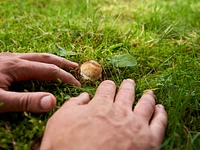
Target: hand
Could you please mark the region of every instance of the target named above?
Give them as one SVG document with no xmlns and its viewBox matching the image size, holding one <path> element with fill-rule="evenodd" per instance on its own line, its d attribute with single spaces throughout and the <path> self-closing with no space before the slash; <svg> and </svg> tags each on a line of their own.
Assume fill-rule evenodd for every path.
<svg viewBox="0 0 200 150">
<path fill-rule="evenodd" d="M 27 92 L 26 93 L 12 92 L 8 91 L 9 86 L 14 82 L 26 80 L 33 79 L 44 81 L 58 81 L 58 77 L 62 82 L 75 85 L 80 87 L 80 83 L 69 73 L 63 70 L 64 69 L 69 70 L 78 67 L 78 64 L 59 57 L 54 55 L 41 53 L 24 53 L 20 54 L 14 53 L 1 53 L 0 56 L 0 103 L 3 104 L 0 108 L 0 112 L 17 112 L 21 111 L 38 112 L 45 112 L 53 109 L 56 104 L 56 99 L 52 94 L 45 92 L 35 92 L 31 93 Z"/>
<path fill-rule="evenodd" d="M 52 150 L 56 149 L 63 150 L 114 150 L 135 150 L 139 149 L 142 150 L 159 149 L 159 147 L 162 143 L 167 123 L 167 115 L 163 106 L 159 104 L 155 106 L 155 97 L 152 91 L 143 94 L 143 95 L 133 110 L 132 109 L 132 105 L 134 102 L 134 97 L 135 85 L 134 80 L 128 79 L 123 81 L 116 95 L 115 96 L 116 90 L 115 84 L 111 81 L 105 81 L 100 84 L 93 99 L 89 103 L 89 94 L 84 93 L 77 97 L 69 99 L 48 121 L 41 145 L 41 150 Z"/>
</svg>

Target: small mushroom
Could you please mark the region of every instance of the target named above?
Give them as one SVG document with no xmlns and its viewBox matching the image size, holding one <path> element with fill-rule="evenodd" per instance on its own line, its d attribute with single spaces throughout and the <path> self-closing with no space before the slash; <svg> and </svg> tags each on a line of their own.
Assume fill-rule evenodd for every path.
<svg viewBox="0 0 200 150">
<path fill-rule="evenodd" d="M 101 65 L 97 62 L 93 60 L 89 60 L 91 61 L 88 61 L 82 64 L 80 68 L 80 73 L 83 78 L 83 79 L 88 80 L 93 80 L 93 81 L 97 80 L 101 78 L 102 70 L 102 69 Z"/>
</svg>

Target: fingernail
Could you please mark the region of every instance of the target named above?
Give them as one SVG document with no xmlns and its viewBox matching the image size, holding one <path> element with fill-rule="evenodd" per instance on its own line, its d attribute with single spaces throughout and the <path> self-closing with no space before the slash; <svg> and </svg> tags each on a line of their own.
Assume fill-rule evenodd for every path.
<svg viewBox="0 0 200 150">
<path fill-rule="evenodd" d="M 81 96 L 86 96 L 90 95 L 86 92 L 84 92 L 79 95 Z"/>
<path fill-rule="evenodd" d="M 81 83 L 80 82 L 76 80 L 73 84 L 70 85 L 74 86 L 81 87 Z"/>
<path fill-rule="evenodd" d="M 81 84 L 78 80 L 77 82 L 77 86 L 80 87 L 81 87 Z"/>
<path fill-rule="evenodd" d="M 50 96 L 46 96 L 42 98 L 40 104 L 42 108 L 42 109 L 47 110 L 51 109 L 52 107 L 52 97 Z"/>
<path fill-rule="evenodd" d="M 143 94 L 148 94 L 152 96 L 156 99 L 156 96 L 152 90 L 148 89 L 144 91 Z"/>
<path fill-rule="evenodd" d="M 131 83 L 131 84 L 135 85 L 135 81 L 131 79 L 127 79 L 125 80 Z"/>
<path fill-rule="evenodd" d="M 128 82 L 134 86 L 136 86 L 135 81 L 131 79 L 124 79 L 123 82 L 126 81 L 124 82 Z"/>
<path fill-rule="evenodd" d="M 156 106 L 161 109 L 165 109 L 165 107 L 163 105 L 159 104 Z"/>
<path fill-rule="evenodd" d="M 84 92 L 79 95 L 86 95 L 87 93 L 88 92 Z"/>
</svg>

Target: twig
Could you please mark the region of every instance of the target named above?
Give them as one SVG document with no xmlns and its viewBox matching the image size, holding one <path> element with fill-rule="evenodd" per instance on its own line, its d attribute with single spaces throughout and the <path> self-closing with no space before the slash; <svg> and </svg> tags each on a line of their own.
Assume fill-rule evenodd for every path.
<svg viewBox="0 0 200 150">
<path fill-rule="evenodd" d="M 5 123 L 5 126 L 7 133 L 11 135 L 12 137 L 12 141 L 13 147 L 16 147 L 17 143 L 15 141 L 9 128 L 7 123 Z"/>
</svg>

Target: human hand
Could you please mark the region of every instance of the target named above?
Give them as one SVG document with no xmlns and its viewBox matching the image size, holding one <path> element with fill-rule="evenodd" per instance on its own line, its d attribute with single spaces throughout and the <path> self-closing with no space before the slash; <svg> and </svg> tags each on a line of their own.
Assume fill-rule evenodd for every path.
<svg viewBox="0 0 200 150">
<path fill-rule="evenodd" d="M 21 111 L 36 112 L 45 112 L 53 109 L 56 104 L 56 99 L 52 94 L 45 92 L 31 92 L 33 93 L 27 92 L 26 93 L 20 92 L 13 92 L 7 91 L 12 83 L 25 80 L 34 79 L 44 81 L 58 81 L 58 77 L 62 82 L 75 85 L 80 87 L 80 83 L 69 73 L 63 70 L 63 69 L 67 70 L 72 69 L 78 67 L 78 64 L 57 56 L 49 54 L 41 53 L 23 53 L 19 54 L 15 53 L 1 53 L 0 56 L 0 102 L 3 104 L 0 108 L 0 112 L 17 112 Z"/>
<path fill-rule="evenodd" d="M 159 104 L 155 106 L 155 96 L 152 91 L 144 93 L 134 109 L 132 111 L 132 106 L 134 102 L 135 83 L 131 78 L 123 81 L 117 93 L 115 85 L 112 81 L 105 81 L 101 83 L 97 90 L 93 99 L 89 102 L 90 99 L 88 94 L 84 93 L 76 97 L 70 99 L 66 102 L 63 105 L 48 121 L 41 145 L 41 150 L 52 150 L 56 149 L 63 150 L 122 150 L 150 150 L 159 149 L 159 147 L 162 143 L 167 125 L 167 114 L 163 106 Z"/>
</svg>

